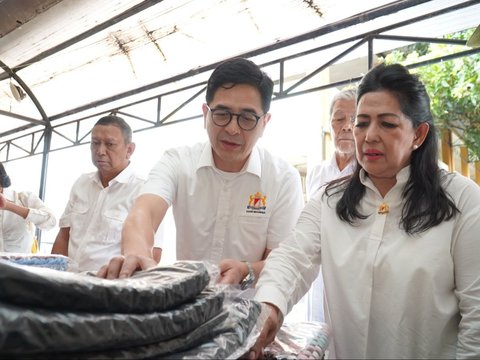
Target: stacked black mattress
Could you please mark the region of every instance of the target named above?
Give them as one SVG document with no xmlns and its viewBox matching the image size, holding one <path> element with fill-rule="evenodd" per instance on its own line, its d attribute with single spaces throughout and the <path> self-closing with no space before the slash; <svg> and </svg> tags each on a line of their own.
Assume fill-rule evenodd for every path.
<svg viewBox="0 0 480 360">
<path fill-rule="evenodd" d="M 0 355 L 21 358 L 136 359 L 159 358 L 220 358 L 239 357 L 252 331 L 261 312 L 261 305 L 255 301 L 227 296 L 222 288 L 209 286 L 210 278 L 206 265 L 201 262 L 178 262 L 169 266 L 160 266 L 135 273 L 131 278 L 111 280 L 100 279 L 94 276 L 15 264 L 7 261 L 0 262 Z"/>
</svg>

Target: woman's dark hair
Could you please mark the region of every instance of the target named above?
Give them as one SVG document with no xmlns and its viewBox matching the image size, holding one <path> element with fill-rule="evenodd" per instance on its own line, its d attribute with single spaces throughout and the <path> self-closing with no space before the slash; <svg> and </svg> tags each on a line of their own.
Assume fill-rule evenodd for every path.
<svg viewBox="0 0 480 360">
<path fill-rule="evenodd" d="M 382 64 L 370 70 L 362 79 L 357 90 L 357 103 L 365 93 L 386 90 L 393 94 L 399 102 L 401 110 L 412 123 L 414 128 L 425 122 L 429 124 L 429 131 L 422 145 L 412 153 L 410 165 L 410 175 L 403 192 L 404 202 L 400 223 L 407 233 L 412 234 L 422 232 L 441 223 L 442 221 L 451 219 L 459 211 L 452 200 L 441 186 L 442 178 L 448 175 L 438 167 L 438 147 L 436 130 L 430 108 L 430 99 L 423 84 L 416 75 L 409 73 L 408 69 L 399 64 L 386 65 Z M 365 187 L 360 181 L 361 167 L 357 160 L 356 170 L 349 181 L 331 183 L 327 188 L 327 196 L 337 192 L 344 188 L 344 192 L 336 207 L 337 215 L 343 220 L 351 224 L 357 219 L 365 219 L 367 215 L 359 213 L 357 208 L 360 201 L 365 194 Z"/>
<path fill-rule="evenodd" d="M 110 125 L 118 127 L 122 132 L 125 142 L 125 144 L 128 144 L 132 142 L 132 130 L 128 123 L 122 118 L 118 116 L 111 114 L 110 114 L 99 119 L 95 124 L 95 126 L 98 125 L 103 125 L 105 126 Z"/>
<path fill-rule="evenodd" d="M 206 101 L 208 105 L 212 101 L 216 91 L 221 87 L 230 88 L 238 84 L 247 84 L 255 87 L 260 91 L 262 102 L 262 109 L 265 114 L 269 111 L 273 92 L 273 81 L 267 74 L 260 69 L 260 67 L 251 61 L 243 58 L 233 58 L 218 65 L 211 75 L 208 81 L 206 93 Z"/>
<path fill-rule="evenodd" d="M 0 186 L 3 188 L 7 188 L 11 185 L 11 181 L 2 163 L 0 161 Z"/>
</svg>

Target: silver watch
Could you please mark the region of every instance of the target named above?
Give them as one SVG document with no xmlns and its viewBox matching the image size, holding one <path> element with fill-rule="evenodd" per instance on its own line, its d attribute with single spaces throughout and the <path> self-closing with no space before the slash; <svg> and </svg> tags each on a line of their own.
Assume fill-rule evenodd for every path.
<svg viewBox="0 0 480 360">
<path fill-rule="evenodd" d="M 244 262 L 248 268 L 248 273 L 242 281 L 241 280 L 240 287 L 243 291 L 244 290 L 251 287 L 254 283 L 256 279 L 254 271 L 252 266 L 249 262 L 245 261 Z"/>
</svg>

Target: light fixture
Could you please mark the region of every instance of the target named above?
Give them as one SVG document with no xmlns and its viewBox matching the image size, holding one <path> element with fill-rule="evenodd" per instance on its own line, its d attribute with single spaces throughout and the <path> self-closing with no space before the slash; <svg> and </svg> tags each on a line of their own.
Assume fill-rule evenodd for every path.
<svg viewBox="0 0 480 360">
<path fill-rule="evenodd" d="M 26 96 L 26 94 L 20 86 L 16 85 L 12 82 L 10 82 L 10 89 L 12 94 L 15 99 L 19 102 L 25 98 Z"/>
</svg>

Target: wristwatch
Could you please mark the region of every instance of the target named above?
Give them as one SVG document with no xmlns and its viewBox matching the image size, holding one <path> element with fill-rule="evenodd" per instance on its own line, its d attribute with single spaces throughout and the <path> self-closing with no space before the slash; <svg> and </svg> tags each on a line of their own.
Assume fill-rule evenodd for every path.
<svg viewBox="0 0 480 360">
<path fill-rule="evenodd" d="M 247 266 L 248 269 L 248 273 L 242 281 L 241 280 L 240 287 L 243 291 L 244 290 L 251 287 L 254 283 L 256 279 L 254 271 L 252 266 L 249 262 L 245 261 L 244 262 Z"/>
</svg>

